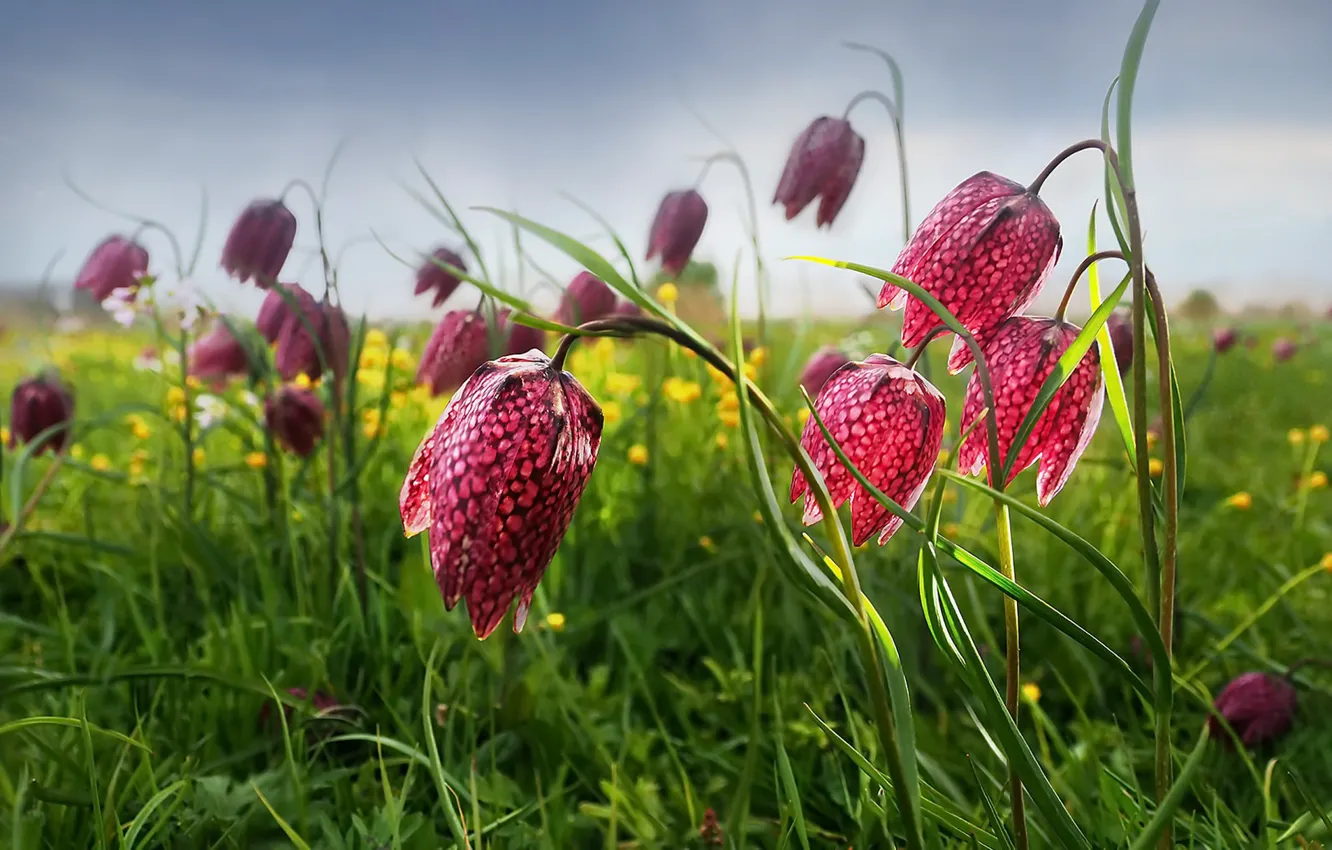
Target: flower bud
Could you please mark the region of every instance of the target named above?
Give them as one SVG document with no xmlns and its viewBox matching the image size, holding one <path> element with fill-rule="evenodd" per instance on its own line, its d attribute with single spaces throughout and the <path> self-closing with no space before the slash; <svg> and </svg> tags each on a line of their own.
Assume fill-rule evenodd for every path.
<svg viewBox="0 0 1332 850">
<path fill-rule="evenodd" d="M 231 276 L 243 283 L 252 280 L 261 288 L 267 288 L 273 284 L 285 264 L 293 244 L 297 226 L 295 215 L 279 200 L 255 200 L 243 210 L 230 231 L 222 252 L 221 267 Z"/>
<path fill-rule="evenodd" d="M 265 421 L 267 428 L 279 445 L 301 458 L 310 456 L 324 436 L 325 406 L 312 391 L 292 386 L 283 386 L 269 396 L 265 403 Z"/>
<path fill-rule="evenodd" d="M 35 454 L 41 454 L 49 449 L 57 453 L 63 451 L 68 440 L 70 426 L 74 413 L 74 399 L 72 393 L 56 376 L 39 376 L 22 380 L 16 387 L 11 398 L 9 447 L 13 449 L 19 445 L 29 443 L 48 430 L 61 425 L 66 427 L 52 432 Z"/>
<path fill-rule="evenodd" d="M 149 260 L 148 252 L 139 244 L 119 235 L 112 235 L 97 245 L 90 254 L 76 279 L 75 288 L 89 291 L 99 303 L 104 302 L 117 289 L 127 290 L 132 293 L 136 292 L 140 284 L 140 277 L 146 273 Z"/>
</svg>

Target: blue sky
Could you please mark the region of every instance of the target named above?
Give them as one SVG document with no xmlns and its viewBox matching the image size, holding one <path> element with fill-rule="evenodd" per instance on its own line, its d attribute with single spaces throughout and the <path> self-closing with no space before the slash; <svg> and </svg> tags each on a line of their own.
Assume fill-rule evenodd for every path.
<svg viewBox="0 0 1332 850">
<path fill-rule="evenodd" d="M 790 224 L 768 203 L 792 139 L 817 114 L 838 114 L 856 91 L 891 84 L 881 62 L 838 45 L 846 37 L 873 43 L 895 54 L 906 74 L 905 118 L 915 221 L 951 186 L 982 168 L 1028 182 L 1062 146 L 1097 132 L 1101 97 L 1114 74 L 1138 5 L 1131 2 L 928 0 L 560 0 L 234 2 L 223 4 L 49 0 L 8 9 L 0 51 L 0 281 L 32 281 L 61 250 L 55 278 L 69 280 L 93 242 L 125 224 L 81 199 L 63 183 L 62 170 L 103 203 L 167 222 L 188 244 L 197 230 L 200 192 L 207 189 L 211 212 L 196 280 L 222 305 L 251 311 L 258 294 L 222 279 L 216 261 L 230 221 L 249 199 L 272 195 L 297 176 L 317 183 L 339 140 L 348 144 L 333 176 L 327 214 L 329 243 L 342 253 L 343 297 L 352 309 L 403 316 L 430 314 L 411 298 L 411 273 L 368 238 L 372 230 L 401 252 L 454 242 L 402 187 L 423 187 L 412 161 L 418 156 L 457 207 L 504 206 L 581 237 L 598 227 L 559 193 L 571 193 L 606 215 L 641 257 L 655 204 L 664 192 L 694 183 L 700 157 L 722 148 L 714 129 L 745 156 L 757 186 L 761 236 L 779 312 L 857 313 L 865 303 L 851 276 L 773 260 L 806 252 L 889 266 L 901 245 L 898 180 L 888 118 L 868 103 L 851 116 L 867 143 L 866 165 L 833 229 L 815 232 L 810 211 Z M 1269 299 L 1332 302 L 1332 273 L 1321 252 L 1332 232 L 1332 55 L 1326 50 L 1332 7 L 1326 0 L 1164 0 L 1142 69 L 1136 113 L 1136 159 L 1151 262 L 1169 292 L 1212 286 L 1233 306 Z M 1088 211 L 1099 190 L 1097 157 L 1085 153 L 1053 178 L 1043 195 L 1064 224 L 1069 248 L 1041 303 L 1051 303 L 1080 256 Z M 729 268 L 744 240 L 744 195 L 736 173 L 718 166 L 701 187 L 713 211 L 697 255 Z M 312 214 L 297 196 L 301 230 L 284 278 L 316 284 Z M 484 213 L 467 212 L 492 266 L 515 278 L 505 230 Z M 539 265 L 566 280 L 577 268 L 554 252 L 530 245 Z M 170 266 L 166 242 L 148 236 L 156 270 Z"/>
</svg>

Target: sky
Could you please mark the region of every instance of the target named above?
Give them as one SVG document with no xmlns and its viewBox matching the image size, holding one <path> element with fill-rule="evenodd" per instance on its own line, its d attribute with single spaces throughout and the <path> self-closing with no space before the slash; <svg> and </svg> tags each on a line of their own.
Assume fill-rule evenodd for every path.
<svg viewBox="0 0 1332 850">
<path fill-rule="evenodd" d="M 217 265 L 229 225 L 251 199 L 277 196 L 295 178 L 318 186 L 338 146 L 324 210 L 326 245 L 338 261 L 343 301 L 353 312 L 427 319 L 442 312 L 412 297 L 413 270 L 394 257 L 460 243 L 411 194 L 429 191 L 416 165 L 424 166 L 477 237 L 491 272 L 513 290 L 520 284 L 511 233 L 481 206 L 510 209 L 611 252 L 599 225 L 567 197 L 595 208 L 621 234 L 642 271 L 649 224 L 663 193 L 695 183 L 703 157 L 731 146 L 745 159 L 757 197 L 759 238 L 777 313 L 858 314 L 868 307 L 854 275 L 779 258 L 804 253 L 890 267 L 904 240 L 891 120 L 877 103 L 861 103 L 850 118 L 867 143 L 866 161 L 843 212 L 829 230 L 815 230 L 812 208 L 789 223 L 770 200 L 792 141 L 815 116 L 836 115 L 862 89 L 892 90 L 884 62 L 841 45 L 850 38 L 891 52 L 905 72 L 904 118 L 913 225 L 955 184 L 984 169 L 1027 183 L 1065 145 L 1099 133 L 1100 107 L 1139 7 L 1129 0 L 627 0 L 395 0 L 264 0 L 212 4 L 157 0 L 45 0 L 8 9 L 0 45 L 0 282 L 72 281 L 89 249 L 106 234 L 135 227 L 93 203 L 163 222 L 190 254 L 208 200 L 199 261 L 191 277 L 221 308 L 252 314 L 261 293 L 224 278 Z M 1301 299 L 1319 305 L 1332 302 L 1332 272 L 1322 250 L 1332 235 L 1332 51 L 1332 4 L 1324 0 L 1163 0 L 1147 46 L 1134 107 L 1134 158 L 1150 262 L 1169 296 L 1208 286 L 1230 307 Z M 738 170 L 718 164 L 699 186 L 712 211 L 695 257 L 717 262 L 727 282 L 738 262 L 742 306 L 754 307 L 745 193 Z M 1037 306 L 1052 307 L 1085 249 L 1087 218 L 1101 188 L 1099 159 L 1089 151 L 1060 168 L 1041 194 L 1064 225 L 1066 249 Z M 293 189 L 287 198 L 301 225 L 283 277 L 321 292 L 312 200 Z M 529 238 L 523 244 L 539 268 L 564 284 L 579 267 Z M 149 231 L 153 271 L 173 274 L 171 243 Z M 446 307 L 471 307 L 476 293 L 463 288 Z M 548 309 L 556 296 L 545 288 L 533 300 Z M 521 283 L 530 290 L 539 274 L 528 266 Z"/>
</svg>

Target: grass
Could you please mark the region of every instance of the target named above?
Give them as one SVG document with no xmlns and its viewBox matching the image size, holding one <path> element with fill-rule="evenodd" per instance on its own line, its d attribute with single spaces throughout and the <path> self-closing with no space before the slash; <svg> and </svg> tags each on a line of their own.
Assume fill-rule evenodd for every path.
<svg viewBox="0 0 1332 850">
<path fill-rule="evenodd" d="M 330 553 L 328 481 L 324 454 L 257 465 L 263 435 L 239 385 L 220 394 L 230 410 L 200 436 L 194 513 L 182 509 L 183 456 L 168 364 L 160 374 L 131 366 L 145 339 L 94 332 L 8 340 L 0 386 L 15 384 L 30 352 L 44 347 L 75 389 L 84 433 L 0 566 L 0 847 L 542 848 L 708 846 L 699 829 L 743 847 L 885 847 L 895 804 L 845 748 L 883 769 L 853 636 L 779 569 L 780 555 L 761 524 L 737 433 L 718 406 L 728 389 L 680 349 L 647 342 L 582 344 L 571 368 L 610 412 L 599 461 L 570 531 L 538 593 L 525 633 L 475 641 L 463 611 L 445 613 L 419 539 L 403 538 L 396 494 L 415 445 L 443 405 L 414 392 L 373 338 L 356 382 L 360 507 L 369 595 L 359 602 L 353 534 L 343 507 L 336 549 Z M 1329 420 L 1327 366 L 1332 337 L 1324 324 L 1291 362 L 1273 363 L 1266 345 L 1282 328 L 1259 328 L 1260 345 L 1227 352 L 1188 430 L 1188 482 L 1180 507 L 1180 620 L 1176 674 L 1212 693 L 1245 670 L 1282 671 L 1300 658 L 1332 658 L 1332 575 L 1315 567 L 1332 549 L 1332 493 L 1297 487 L 1313 469 L 1332 473 L 1332 450 L 1287 432 Z M 1025 705 L 1020 727 L 1059 796 L 1095 847 L 1129 846 L 1154 813 L 1151 711 L 1123 678 L 1035 616 L 1023 619 Z M 922 617 L 914 565 L 920 538 L 906 534 L 856 553 L 865 593 L 892 628 L 910 682 L 928 839 L 946 846 L 1003 846 L 1005 764 L 958 672 L 939 657 Z M 1212 743 L 1182 794 L 1174 840 L 1188 847 L 1297 846 L 1293 836 L 1327 843 L 1332 802 L 1332 675 L 1307 666 L 1299 674 L 1301 709 L 1291 734 L 1252 755 Z M 1087 538 L 1141 584 L 1135 486 L 1108 413 L 1090 450 L 1047 514 Z M 1019 516 L 1013 542 L 1021 582 L 1132 662 L 1146 678 L 1123 601 L 1074 552 Z M 778 326 L 757 373 L 794 422 L 802 405 L 795 379 L 805 356 L 839 327 Z M 1003 677 L 1001 596 L 945 558 L 941 563 L 996 682 Z M 950 484 L 941 517 L 946 534 L 994 564 L 993 503 Z M 1201 378 L 1209 351 L 1209 328 L 1185 325 L 1173 334 L 1179 379 L 1186 396 Z M 5 519 L 54 462 L 4 454 Z M 1181 685 L 1174 720 L 1178 769 L 1207 716 L 1206 702 Z M 950 401 L 949 443 L 956 440 L 961 381 L 945 376 L 940 355 L 929 373 Z M 330 694 L 345 708 L 322 713 L 287 689 Z M 1032 814 L 1032 845 L 1054 846 L 1042 819 Z M 1017 480 L 1013 494 L 1034 505 L 1032 471 Z M 893 329 L 875 323 L 875 350 L 887 350 Z M 779 492 L 791 467 L 771 460 Z M 1226 503 L 1241 490 L 1253 497 L 1247 510 Z"/>
</svg>

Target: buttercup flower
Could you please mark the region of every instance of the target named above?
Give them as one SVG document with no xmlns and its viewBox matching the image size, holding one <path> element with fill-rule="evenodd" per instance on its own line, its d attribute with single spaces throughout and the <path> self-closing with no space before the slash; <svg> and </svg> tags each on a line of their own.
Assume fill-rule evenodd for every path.
<svg viewBox="0 0 1332 850">
<path fill-rule="evenodd" d="M 283 329 L 290 319 L 299 322 L 299 317 L 302 313 L 307 316 L 316 315 L 319 304 L 314 297 L 300 285 L 291 283 L 285 284 L 279 283 L 270 289 L 262 302 L 256 321 L 256 326 L 263 338 L 270 343 L 276 343 Z"/>
<path fill-rule="evenodd" d="M 555 317 L 557 322 L 568 325 L 577 325 L 584 322 L 594 321 L 609 316 L 616 306 L 616 297 L 614 291 L 604 282 L 588 271 L 581 271 L 569 284 L 562 298 Z"/>
<path fill-rule="evenodd" d="M 1213 346 L 1218 353 L 1224 353 L 1234 346 L 1237 341 L 1237 332 L 1232 328 L 1226 327 L 1216 329 L 1213 333 Z"/>
<path fill-rule="evenodd" d="M 1252 507 L 1253 500 L 1251 494 L 1244 491 L 1240 491 L 1228 497 L 1225 502 L 1228 506 L 1242 510 L 1246 510 Z"/>
<path fill-rule="evenodd" d="M 851 362 L 836 371 L 823 386 L 815 402 L 815 410 L 839 446 L 870 482 L 909 511 L 914 507 L 930 478 L 942 441 L 946 412 L 944 397 L 919 374 L 886 355 L 872 354 L 862 362 Z M 813 417 L 807 420 L 800 441 L 826 482 L 835 507 L 851 500 L 853 545 L 860 546 L 878 532 L 880 546 L 887 542 L 903 522 L 872 498 L 840 463 Z M 811 526 L 823 516 L 800 469 L 794 472 L 790 493 L 791 503 L 805 496 L 803 523 Z"/>
<path fill-rule="evenodd" d="M 1114 352 L 1118 369 L 1121 376 L 1128 372 L 1133 360 L 1134 335 L 1131 316 L 1116 310 L 1110 314 L 1106 323 Z"/>
<path fill-rule="evenodd" d="M 30 443 L 47 430 L 62 425 L 67 426 L 52 432 L 35 453 L 41 454 L 49 450 L 58 453 L 63 451 L 69 436 L 69 424 L 73 418 L 75 405 L 72 393 L 56 376 L 38 376 L 23 380 L 14 389 L 11 399 L 8 445 L 12 450 L 21 444 Z"/>
<path fill-rule="evenodd" d="M 453 310 L 444 315 L 429 338 L 418 365 L 416 382 L 429 387 L 432 396 L 442 395 L 461 386 L 476 369 L 488 359 L 489 351 L 488 331 L 484 317 L 473 310 Z"/>
<path fill-rule="evenodd" d="M 662 269 L 671 276 L 678 276 L 686 265 L 703 232 L 708 215 L 708 205 L 697 191 L 690 189 L 670 192 L 662 199 L 650 230 L 649 243 L 646 259 L 661 258 Z"/>
<path fill-rule="evenodd" d="M 1062 250 L 1060 225 L 1043 201 L 1022 185 L 989 172 L 979 172 L 950 191 L 923 220 L 897 258 L 891 271 L 915 282 L 939 300 L 980 343 L 1007 317 L 1021 313 L 1033 301 Z M 906 308 L 901 340 L 904 347 L 915 348 L 940 321 L 924 304 L 886 281 L 877 301 L 879 307 Z M 947 364 L 951 374 L 959 371 L 972 359 L 969 350 L 957 339 Z"/>
<path fill-rule="evenodd" d="M 811 396 L 817 396 L 820 390 L 830 376 L 851 360 L 844 353 L 835 347 L 831 346 L 824 346 L 816 351 L 807 362 L 802 372 L 799 383 Z"/>
<path fill-rule="evenodd" d="M 304 322 L 297 314 L 288 316 L 278 338 L 275 364 L 282 379 L 290 381 L 303 374 L 313 379 L 323 375 L 326 364 L 337 381 L 345 375 L 349 364 L 350 326 L 343 310 L 330 302 L 322 302 L 312 311 L 305 308 Z"/>
<path fill-rule="evenodd" d="M 221 267 L 231 276 L 243 283 L 252 280 L 261 288 L 267 288 L 273 284 L 285 264 L 293 244 L 297 226 L 295 215 L 279 200 L 256 200 L 244 209 L 231 229 L 222 252 Z"/>
<path fill-rule="evenodd" d="M 797 138 L 791 150 L 772 202 L 785 206 L 785 218 L 790 221 L 817 197 L 821 197 L 816 219 L 816 227 L 824 227 L 832 223 L 852 190 L 863 161 L 865 142 L 852 128 L 849 121 L 820 115 Z"/>
<path fill-rule="evenodd" d="M 1250 672 L 1241 675 L 1229 682 L 1216 697 L 1214 707 L 1239 737 L 1244 746 L 1252 749 L 1265 742 L 1283 735 L 1292 725 L 1297 706 L 1296 692 L 1289 682 L 1279 677 L 1260 672 Z M 1209 716 L 1208 722 L 1212 736 L 1223 741 L 1231 740 L 1216 717 Z"/>
<path fill-rule="evenodd" d="M 136 292 L 140 284 L 140 278 L 146 273 L 149 257 L 147 250 L 136 242 L 118 234 L 106 238 L 91 251 L 76 279 L 75 288 L 87 290 L 100 303 L 106 301 L 113 291 L 120 289 L 128 290 L 130 294 L 129 301 L 133 300 L 132 294 Z"/>
<path fill-rule="evenodd" d="M 236 337 L 226 323 L 219 321 L 209 333 L 201 337 L 192 345 L 188 360 L 188 374 L 202 380 L 221 383 L 233 377 L 242 377 L 248 374 L 250 369 L 249 356 L 245 347 Z"/>
<path fill-rule="evenodd" d="M 983 349 L 994 388 L 999 450 L 1006 463 L 1017 431 L 1056 364 L 1080 331 L 1076 326 L 1052 318 L 1015 316 L 1002 323 Z M 1104 397 L 1098 346 L 1092 346 L 1045 409 L 1011 467 L 1007 484 L 1028 467 L 1038 462 L 1037 491 L 1039 504 L 1045 507 L 1064 485 L 1094 433 L 1101 414 Z M 958 456 L 960 468 L 976 475 L 988 462 L 988 428 L 983 422 L 972 430 L 960 447 Z M 965 430 L 979 415 L 985 404 L 978 376 L 973 373 L 967 387 L 961 426 Z"/>
<path fill-rule="evenodd" d="M 602 413 L 596 402 L 569 373 L 558 370 L 543 353 L 531 352 L 484 363 L 460 388 L 416 451 L 400 493 L 400 510 L 408 537 L 430 528 L 431 563 L 447 610 L 464 597 L 475 634 L 482 640 L 495 629 L 516 598 L 513 631 L 522 631 L 535 589 L 559 546 L 596 461 L 602 430 Z"/>
<path fill-rule="evenodd" d="M 435 250 L 430 257 L 426 258 L 416 272 L 415 296 L 434 291 L 432 307 L 440 307 L 457 288 L 461 282 L 455 273 L 441 267 L 440 263 L 447 264 L 465 272 L 467 268 L 461 256 L 456 252 L 442 246 Z"/>
<path fill-rule="evenodd" d="M 287 450 L 300 457 L 310 456 L 324 436 L 325 407 L 316 395 L 309 390 L 284 385 L 266 399 L 264 412 L 266 426 L 277 442 Z"/>
</svg>

